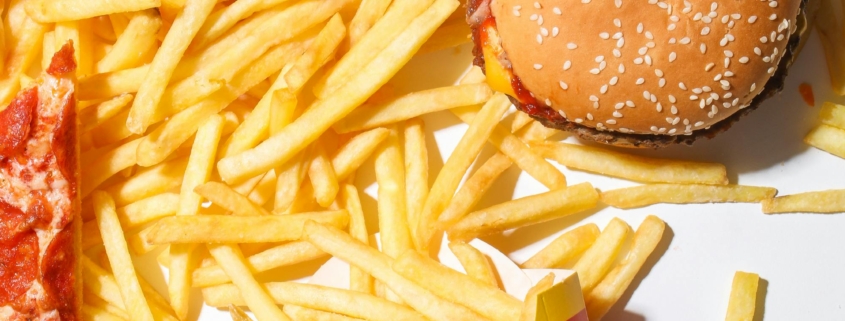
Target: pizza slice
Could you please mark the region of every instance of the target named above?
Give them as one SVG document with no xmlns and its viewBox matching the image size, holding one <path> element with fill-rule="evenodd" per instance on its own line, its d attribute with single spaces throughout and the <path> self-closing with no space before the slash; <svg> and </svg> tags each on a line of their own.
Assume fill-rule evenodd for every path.
<svg viewBox="0 0 845 321">
<path fill-rule="evenodd" d="M 0 111 L 0 320 L 81 320 L 81 280 L 79 276 L 80 238 L 80 202 L 77 195 L 79 172 L 77 160 L 78 148 L 75 91 L 75 64 L 72 43 L 68 42 L 52 57 L 51 65 L 32 86 L 21 90 L 7 108 Z"/>
</svg>

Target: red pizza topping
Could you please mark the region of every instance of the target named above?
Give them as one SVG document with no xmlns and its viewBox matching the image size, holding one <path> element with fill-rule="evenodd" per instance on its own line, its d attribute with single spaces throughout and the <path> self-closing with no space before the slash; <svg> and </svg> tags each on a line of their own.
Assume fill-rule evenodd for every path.
<svg viewBox="0 0 845 321">
<path fill-rule="evenodd" d="M 0 112 L 0 157 L 10 157 L 15 155 L 29 136 L 30 128 L 32 121 L 34 112 L 38 105 L 38 87 L 32 87 L 19 93 L 6 109 Z"/>
<path fill-rule="evenodd" d="M 0 242 L 8 242 L 15 238 L 20 234 L 29 231 L 36 224 L 37 218 L 36 218 L 24 213 L 19 209 L 1 200 L 0 201 Z"/>
<path fill-rule="evenodd" d="M 6 305 L 16 301 L 16 298 L 25 293 L 30 287 L 38 272 L 38 257 L 39 253 L 38 240 L 36 233 L 32 230 L 19 234 L 10 240 L 4 242 L 0 242 L 0 290 L 0 305 Z"/>
<path fill-rule="evenodd" d="M 51 63 L 46 72 L 49 74 L 57 77 L 73 71 L 76 69 L 76 63 L 73 56 L 74 54 L 73 42 L 69 41 L 57 52 L 56 52 L 52 58 Z"/>
<path fill-rule="evenodd" d="M 70 186 L 70 198 L 76 198 L 76 180 L 71 178 L 77 177 L 77 167 L 76 142 L 77 136 L 76 132 L 77 128 L 76 121 L 76 110 L 74 94 L 72 92 L 64 103 L 65 107 L 58 116 L 56 125 L 54 131 L 52 143 L 52 151 L 55 156 L 58 167 L 64 177 L 68 179 Z M 62 225 L 67 224 L 64 221 Z"/>
<path fill-rule="evenodd" d="M 47 296 L 44 301 L 49 307 L 57 309 L 63 321 L 70 321 L 77 320 L 75 312 L 75 306 L 73 300 L 66 300 L 66 298 L 71 298 L 75 296 L 74 287 L 76 282 L 74 273 L 75 261 L 73 246 L 73 234 L 72 229 L 68 227 L 57 234 L 47 249 L 42 264 L 42 280 Z"/>
</svg>

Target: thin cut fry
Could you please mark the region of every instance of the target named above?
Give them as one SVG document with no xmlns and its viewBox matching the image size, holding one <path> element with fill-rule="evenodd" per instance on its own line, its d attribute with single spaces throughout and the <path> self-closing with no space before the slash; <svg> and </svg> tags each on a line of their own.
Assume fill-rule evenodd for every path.
<svg viewBox="0 0 845 321">
<path fill-rule="evenodd" d="M 464 217 L 478 202 L 499 176 L 513 164 L 511 160 L 505 155 L 500 153 L 496 153 L 491 157 L 467 179 L 455 195 L 448 206 L 443 212 L 438 220 L 438 225 L 442 230 L 454 224 Z"/>
<path fill-rule="evenodd" d="M 628 255 L 590 292 L 585 297 L 588 315 L 590 320 L 600 320 L 624 293 L 642 266 L 661 240 L 665 227 L 665 223 L 655 216 L 649 215 L 641 224 L 635 234 Z"/>
<path fill-rule="evenodd" d="M 235 191 L 228 186 L 218 182 L 210 182 L 197 186 L 193 191 L 207 199 L 216 205 L 232 212 L 233 215 L 241 216 L 258 215 L 269 215 L 270 213 L 260 206 L 252 202 L 245 196 Z"/>
<path fill-rule="evenodd" d="M 759 278 L 758 274 L 746 272 L 737 271 L 733 277 L 732 287 L 725 321 L 750 321 L 754 319 L 756 304 L 756 300 Z"/>
<path fill-rule="evenodd" d="M 122 111 L 134 98 L 134 96 L 130 94 L 123 94 L 93 106 L 88 107 L 79 113 L 80 123 L 82 125 L 80 129 L 83 132 L 88 131 L 102 124 Z"/>
<path fill-rule="evenodd" d="M 221 244 L 214 245 L 210 244 L 208 246 L 209 251 L 221 267 L 232 280 L 234 285 L 238 288 L 245 299 L 247 305 L 256 315 L 259 320 L 279 320 L 281 321 L 290 320 L 273 301 L 264 287 L 255 280 L 239 247 L 235 245 Z"/>
<path fill-rule="evenodd" d="M 823 124 L 821 124 L 810 132 L 804 139 L 804 142 L 829 153 L 842 158 L 845 158 L 845 130 Z"/>
<path fill-rule="evenodd" d="M 551 288 L 554 284 L 555 275 L 551 272 L 530 289 L 526 295 L 519 321 L 535 321 L 537 309 L 539 304 L 538 299 L 539 294 L 544 292 Z"/>
<path fill-rule="evenodd" d="M 182 182 L 182 178 L 188 162 L 188 158 L 181 158 L 163 163 L 139 172 L 134 176 L 119 184 L 110 187 L 105 190 L 112 195 L 117 206 L 123 206 L 167 191 L 180 186 Z"/>
<path fill-rule="evenodd" d="M 157 48 L 157 34 L 162 25 L 161 18 L 154 9 L 150 9 L 134 13 L 123 33 L 116 41 L 109 52 L 97 63 L 96 69 L 97 73 L 101 73 L 108 72 L 136 67 L 144 64 L 148 58 Z"/>
<path fill-rule="evenodd" d="M 378 184 L 378 210 L 379 226 L 382 248 L 382 252 L 391 257 L 395 258 L 412 247 L 406 210 L 404 161 L 401 146 L 401 139 L 398 128 L 394 126 L 389 128 L 390 134 L 385 142 L 374 152 L 376 180 Z"/>
<path fill-rule="evenodd" d="M 238 307 L 234 305 L 229 305 L 229 311 L 233 321 L 252 321 L 252 320 L 243 310 Z"/>
<path fill-rule="evenodd" d="M 388 0 L 362 0 L 358 9 L 349 26 L 349 31 L 350 45 L 353 46 L 359 42 L 362 37 L 384 14 L 391 2 Z"/>
<path fill-rule="evenodd" d="M 245 0 L 241 1 L 236 1 L 224 9 L 218 12 L 212 13 L 198 33 L 194 40 L 194 48 L 202 48 L 219 37 L 238 22 L 254 13 L 287 1 L 289 0 Z"/>
<path fill-rule="evenodd" d="M 600 234 L 600 230 L 596 224 L 591 223 L 576 228 L 561 235 L 525 262 L 521 264 L 522 268 L 530 269 L 545 268 L 556 268 L 580 255 L 593 245 Z"/>
<path fill-rule="evenodd" d="M 595 207 L 599 198 L 598 192 L 588 183 L 582 183 L 573 186 L 515 200 L 509 201 L 480 210 L 469 214 L 446 231 L 451 240 L 469 240 L 475 237 L 539 223 L 562 217 Z"/>
<path fill-rule="evenodd" d="M 424 127 L 424 123 L 420 118 L 415 118 L 405 122 L 404 133 L 405 188 L 407 220 L 411 237 L 414 237 L 419 216 L 423 209 L 429 190 L 429 171 L 428 154 Z"/>
<path fill-rule="evenodd" d="M 515 133 L 526 126 L 530 124 L 533 120 L 527 113 L 519 112 L 515 113 L 515 114 L 513 122 L 512 121 L 511 133 Z"/>
<path fill-rule="evenodd" d="M 91 169 L 83 176 L 81 197 L 85 199 L 92 191 L 109 178 L 121 171 L 135 165 L 136 161 L 136 153 L 137 147 L 140 143 L 140 139 L 136 139 L 127 143 L 117 147 L 109 152 L 105 154 L 92 164 Z"/>
<path fill-rule="evenodd" d="M 348 142 L 339 148 L 332 158 L 332 165 L 336 172 L 338 180 L 343 180 L 362 164 L 389 135 L 389 130 L 382 128 L 377 128 L 359 134 L 350 139 Z"/>
<path fill-rule="evenodd" d="M 339 189 L 338 178 L 324 147 L 320 144 L 316 144 L 313 148 L 314 155 L 308 168 L 308 175 L 314 191 L 314 195 L 318 204 L 323 207 L 328 207 L 335 199 Z"/>
<path fill-rule="evenodd" d="M 95 192 L 93 195 L 96 216 L 105 247 L 108 254 L 109 262 L 115 272 L 115 278 L 120 289 L 123 300 L 128 313 L 136 320 L 153 321 L 153 316 L 140 285 L 129 253 L 121 226 L 116 214 L 114 202 L 109 195 L 103 192 Z"/>
<path fill-rule="evenodd" d="M 478 281 L 493 287 L 499 287 L 497 278 L 493 268 L 488 258 L 484 254 L 465 242 L 450 242 L 449 247 L 453 254 L 457 257 L 467 274 L 468 275 Z"/>
<path fill-rule="evenodd" d="M 161 0 L 130 0 L 126 1 L 90 0 L 28 0 L 26 3 L 26 11 L 29 16 L 40 23 L 47 23 L 63 21 L 80 20 L 114 13 L 138 11 L 157 7 L 161 6 Z"/>
<path fill-rule="evenodd" d="M 631 155 L 602 148 L 576 145 L 571 144 L 547 142 L 531 144 L 532 149 L 545 157 L 550 158 L 565 166 L 576 169 L 643 182 L 693 184 L 718 184 L 723 185 L 728 183 L 725 165 L 719 164 L 650 158 Z"/>
<path fill-rule="evenodd" d="M 621 248 L 628 238 L 631 232 L 630 226 L 618 218 L 614 218 L 608 224 L 593 244 L 578 261 L 572 269 L 578 273 L 579 280 L 582 290 L 585 294 L 595 287 L 612 267 L 615 260 L 619 253 Z"/>
<path fill-rule="evenodd" d="M 402 277 L 391 269 L 393 261 L 390 257 L 368 246 L 356 241 L 350 236 L 340 230 L 313 222 L 306 222 L 303 235 L 303 239 L 313 244 L 322 250 L 360 268 L 370 274 L 388 287 L 414 309 L 422 313 L 428 318 L 434 321 L 489 320 L 488 319 L 462 306 L 440 298 L 411 281 Z"/>
<path fill-rule="evenodd" d="M 650 184 L 618 189 L 602 192 L 601 197 L 602 202 L 615 207 L 624 209 L 640 207 L 661 203 L 683 204 L 698 203 L 750 202 L 760 202 L 774 197 L 777 193 L 776 188 L 736 185 L 667 184 Z"/>
<path fill-rule="evenodd" d="M 466 27 L 466 22 L 462 19 L 458 19 L 460 20 L 448 21 L 442 25 L 422 47 L 419 52 L 421 54 L 428 53 L 459 46 L 463 44 L 471 42 L 471 36 L 470 32 Z"/>
<path fill-rule="evenodd" d="M 763 212 L 767 214 L 786 213 L 838 213 L 845 212 L 845 190 L 828 190 L 824 191 L 816 191 L 782 196 L 762 201 L 763 208 Z"/>
<path fill-rule="evenodd" d="M 296 241 L 280 245 L 274 247 L 248 257 L 248 263 L 247 264 L 251 271 L 257 273 L 284 266 L 287 266 L 324 257 L 327 255 L 308 242 L 300 241 Z M 232 281 L 229 277 L 217 264 L 209 266 L 201 267 L 193 271 L 192 285 L 195 287 L 206 287 L 224 284 Z"/>
<path fill-rule="evenodd" d="M 28 15 L 24 14 L 22 20 L 13 25 L 19 29 L 16 39 L 10 39 L 10 45 L 7 49 L 9 54 L 6 58 L 5 70 L 0 81 L 0 105 L 5 106 L 11 101 L 20 88 L 19 80 L 26 72 L 35 60 L 38 53 L 42 52 L 42 44 L 44 35 L 47 31 L 47 26 L 34 22 Z M 12 13 L 11 7 L 8 14 Z M 8 21 L 10 27 L 12 21 Z"/>
<path fill-rule="evenodd" d="M 350 216 L 349 233 L 353 238 L 365 245 L 369 245 L 369 234 L 367 231 L 366 223 L 357 188 L 351 184 L 345 184 L 341 191 L 341 200 L 344 208 L 348 211 Z M 374 278 L 361 269 L 355 266 L 350 266 L 350 290 L 371 294 L 374 294 Z"/>
<path fill-rule="evenodd" d="M 845 106 L 829 102 L 825 102 L 821 110 L 819 118 L 822 123 L 841 129 L 845 129 Z"/>
<path fill-rule="evenodd" d="M 300 194 L 305 194 L 310 191 L 303 187 L 303 181 L 311 167 L 311 159 L 306 155 L 306 151 L 303 151 L 287 162 L 282 167 L 278 169 L 279 174 L 276 181 L 275 192 L 274 211 L 279 212 L 285 212 L 290 208 Z M 335 181 L 337 180 L 335 172 Z M 311 191 L 313 195 L 313 189 Z"/>
<path fill-rule="evenodd" d="M 86 304 L 82 308 L 82 314 L 86 320 L 95 321 L 120 321 L 125 319 L 100 308 L 91 306 Z"/>
<path fill-rule="evenodd" d="M 113 276 L 93 262 L 89 257 L 83 254 L 80 258 L 82 266 L 81 273 L 83 280 L 84 287 L 100 298 L 120 309 L 125 310 L 125 304 L 121 297 L 121 291 Z"/>
<path fill-rule="evenodd" d="M 316 38 L 313 44 L 294 62 L 292 67 L 288 72 L 284 74 L 284 78 L 291 91 L 298 92 L 320 67 L 321 67 L 330 59 L 337 48 L 346 35 L 346 29 L 339 14 L 335 14 Z"/>
<path fill-rule="evenodd" d="M 476 158 L 493 129 L 510 106 L 510 102 L 504 94 L 495 94 L 484 106 L 475 118 L 441 170 L 432 186 L 423 210 L 419 218 L 416 235 L 414 242 L 417 249 L 423 250 L 428 248 L 429 243 L 435 235 L 436 222 L 444 209 L 448 206 L 464 175 Z"/>
<path fill-rule="evenodd" d="M 296 321 L 364 321 L 361 319 L 348 317 L 338 314 L 316 310 L 293 305 L 285 305 L 283 311 Z"/>
<path fill-rule="evenodd" d="M 80 79 L 77 92 L 79 100 L 89 100 L 104 99 L 127 93 L 136 93 L 140 85 L 150 68 L 149 66 L 140 66 L 135 68 L 91 75 Z"/>
</svg>

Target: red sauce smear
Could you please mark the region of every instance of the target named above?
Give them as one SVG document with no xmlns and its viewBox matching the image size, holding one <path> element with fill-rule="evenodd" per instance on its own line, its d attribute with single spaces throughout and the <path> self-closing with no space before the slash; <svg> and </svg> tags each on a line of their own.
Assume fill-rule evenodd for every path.
<svg viewBox="0 0 845 321">
<path fill-rule="evenodd" d="M 24 144 L 30 133 L 30 129 L 35 111 L 38 105 L 38 91 L 37 86 L 21 91 L 14 99 L 7 108 L 0 112 L 0 157 L 11 157 L 15 155 Z"/>
<path fill-rule="evenodd" d="M 798 89 L 803 99 L 806 104 L 812 107 L 815 106 L 815 100 L 812 86 L 807 83 L 803 83 L 799 85 Z"/>
</svg>

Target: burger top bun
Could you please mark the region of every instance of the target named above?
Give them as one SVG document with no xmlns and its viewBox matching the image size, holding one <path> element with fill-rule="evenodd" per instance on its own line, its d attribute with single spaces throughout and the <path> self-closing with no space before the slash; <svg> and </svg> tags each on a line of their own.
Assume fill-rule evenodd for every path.
<svg viewBox="0 0 845 321">
<path fill-rule="evenodd" d="M 715 124 L 748 105 L 762 89 L 777 67 L 791 34 L 795 29 L 800 0 L 754 0 L 732 1 L 670 0 L 491 0 L 490 5 L 505 53 L 514 73 L 537 100 L 559 111 L 567 120 L 602 130 L 641 134 L 685 135 Z"/>
</svg>

